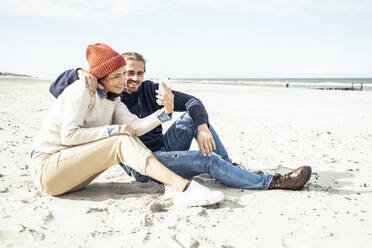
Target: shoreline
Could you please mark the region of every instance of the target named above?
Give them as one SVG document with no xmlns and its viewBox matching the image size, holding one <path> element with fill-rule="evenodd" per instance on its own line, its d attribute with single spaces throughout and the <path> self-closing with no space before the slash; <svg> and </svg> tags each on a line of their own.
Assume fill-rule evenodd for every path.
<svg viewBox="0 0 372 248">
<path fill-rule="evenodd" d="M 30 78 L 37 78 L 29 75 L 23 74 L 19 74 L 7 72 L 0 72 L 0 77 L 15 77 Z"/>
</svg>

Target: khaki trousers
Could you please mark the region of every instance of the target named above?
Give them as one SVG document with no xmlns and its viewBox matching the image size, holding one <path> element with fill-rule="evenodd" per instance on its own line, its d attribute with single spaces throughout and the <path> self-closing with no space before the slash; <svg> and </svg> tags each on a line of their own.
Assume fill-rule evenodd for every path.
<svg viewBox="0 0 372 248">
<path fill-rule="evenodd" d="M 53 154 L 49 154 L 40 152 L 35 152 L 32 158 L 32 172 L 34 180 L 38 186 L 40 186 L 42 191 L 52 195 L 59 195 L 68 192 L 74 191 L 84 187 L 96 178 L 101 173 L 111 166 L 120 162 L 124 163 L 144 175 L 146 175 L 146 159 L 153 154 L 137 137 L 133 138 L 127 135 L 117 135 L 93 142 L 72 147 L 72 148 L 65 149 Z"/>
</svg>

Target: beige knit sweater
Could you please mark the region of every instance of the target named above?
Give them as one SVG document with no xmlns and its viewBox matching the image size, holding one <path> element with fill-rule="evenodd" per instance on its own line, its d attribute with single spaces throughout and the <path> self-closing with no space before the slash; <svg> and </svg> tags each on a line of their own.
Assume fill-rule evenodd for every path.
<svg viewBox="0 0 372 248">
<path fill-rule="evenodd" d="M 137 136 L 141 136 L 161 124 L 156 112 L 144 118 L 139 118 L 130 112 L 126 106 L 120 100 L 119 96 L 113 101 L 102 97 L 97 93 L 93 96 L 90 95 L 89 90 L 85 88 L 84 83 L 80 80 L 78 80 L 64 90 L 52 107 L 34 143 L 33 150 L 45 153 L 54 153 L 67 148 L 109 137 L 109 125 L 118 124 L 127 124 L 133 127 Z"/>
</svg>

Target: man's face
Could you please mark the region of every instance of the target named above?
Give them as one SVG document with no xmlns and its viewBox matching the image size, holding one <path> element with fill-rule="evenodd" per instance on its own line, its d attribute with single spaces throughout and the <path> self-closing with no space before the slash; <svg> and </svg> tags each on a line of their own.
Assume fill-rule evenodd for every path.
<svg viewBox="0 0 372 248">
<path fill-rule="evenodd" d="M 126 66 L 125 65 L 124 85 L 124 90 L 125 92 L 130 94 L 136 92 L 142 83 L 144 75 L 144 64 L 142 61 L 134 60 L 128 60 Z"/>
</svg>

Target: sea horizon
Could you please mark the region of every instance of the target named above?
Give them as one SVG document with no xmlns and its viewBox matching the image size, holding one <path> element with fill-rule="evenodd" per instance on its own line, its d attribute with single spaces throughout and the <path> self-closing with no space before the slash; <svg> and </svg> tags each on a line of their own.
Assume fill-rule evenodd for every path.
<svg viewBox="0 0 372 248">
<path fill-rule="evenodd" d="M 288 81 L 288 87 L 297 88 L 324 88 L 328 89 L 339 88 L 353 88 L 357 89 L 362 87 L 364 91 L 365 90 L 372 91 L 372 77 L 303 77 L 274 77 L 230 78 L 220 78 L 216 77 L 212 78 L 201 78 L 203 77 L 195 78 L 179 78 L 171 78 L 171 81 L 179 83 L 188 83 L 211 84 L 239 85 L 270 87 L 286 87 Z M 159 79 L 154 80 L 158 81 Z"/>
<path fill-rule="evenodd" d="M 247 78 L 239 77 L 236 78 L 220 77 L 170 77 L 170 82 L 174 83 L 206 84 L 227 85 L 240 85 L 262 87 L 286 87 L 288 81 L 288 88 L 303 88 L 318 89 L 351 88 L 355 90 L 361 89 L 367 91 L 372 91 L 372 77 L 245 77 Z M 14 79 L 37 80 L 53 81 L 56 79 L 34 77 L 32 76 L 25 77 L 21 76 L 0 76 L 1 79 Z M 151 80 L 157 83 L 165 77 L 149 77 L 144 80 Z"/>
</svg>

